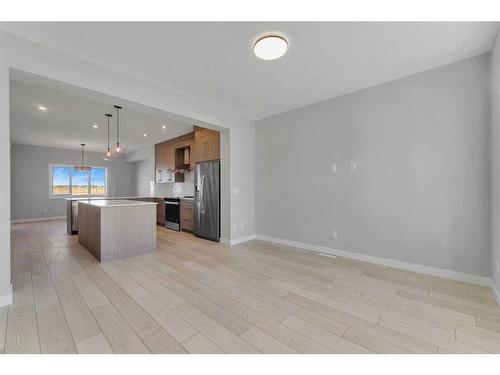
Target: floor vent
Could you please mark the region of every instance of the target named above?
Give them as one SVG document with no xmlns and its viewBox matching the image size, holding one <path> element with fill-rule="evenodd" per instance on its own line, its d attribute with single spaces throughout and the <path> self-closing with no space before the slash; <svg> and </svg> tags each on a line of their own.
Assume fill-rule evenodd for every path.
<svg viewBox="0 0 500 375">
<path fill-rule="evenodd" d="M 319 255 L 327 257 L 336 258 L 338 257 L 335 255 L 324 253 L 320 252 Z"/>
</svg>

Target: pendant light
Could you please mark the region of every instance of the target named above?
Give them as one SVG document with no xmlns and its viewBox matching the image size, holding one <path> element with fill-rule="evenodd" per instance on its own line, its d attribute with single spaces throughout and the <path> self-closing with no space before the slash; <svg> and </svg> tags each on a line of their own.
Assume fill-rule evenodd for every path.
<svg viewBox="0 0 500 375">
<path fill-rule="evenodd" d="M 103 157 L 104 160 L 108 161 L 112 160 L 112 158 L 113 154 L 112 154 L 109 141 L 110 141 L 110 119 L 112 116 L 111 114 L 107 113 L 105 115 L 107 118 L 107 149 Z"/>
<path fill-rule="evenodd" d="M 114 105 L 115 110 L 116 108 L 117 124 L 117 140 L 114 154 L 115 154 L 116 157 L 120 157 L 124 155 L 125 153 L 125 149 L 123 145 L 121 143 L 120 145 L 119 132 L 119 127 L 120 123 L 119 116 L 119 110 L 123 108 L 122 107 L 117 105 Z"/>
<path fill-rule="evenodd" d="M 90 171 L 92 167 L 85 165 L 84 154 L 84 149 L 86 145 L 85 144 L 81 144 L 81 165 L 79 165 L 75 166 L 75 170 L 80 171 Z"/>
</svg>

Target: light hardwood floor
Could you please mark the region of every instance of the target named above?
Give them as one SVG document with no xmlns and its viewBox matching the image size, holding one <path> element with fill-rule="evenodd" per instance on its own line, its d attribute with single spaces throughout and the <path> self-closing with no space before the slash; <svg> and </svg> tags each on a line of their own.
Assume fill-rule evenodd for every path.
<svg viewBox="0 0 500 375">
<path fill-rule="evenodd" d="M 481 286 L 409 272 L 343 258 L 324 257 L 308 251 L 256 241 L 229 247 L 158 227 L 158 252 L 101 265 L 78 244 L 77 237 L 65 234 L 65 221 L 47 221 L 12 225 L 12 238 L 14 301 L 13 306 L 0 308 L 0 352 L 15 353 L 500 353 L 500 312 L 489 289 Z"/>
</svg>

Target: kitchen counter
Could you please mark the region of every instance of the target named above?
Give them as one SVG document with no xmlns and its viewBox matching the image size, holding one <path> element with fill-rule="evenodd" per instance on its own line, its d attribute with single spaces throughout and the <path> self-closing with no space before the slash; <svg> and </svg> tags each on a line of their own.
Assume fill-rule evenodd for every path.
<svg viewBox="0 0 500 375">
<path fill-rule="evenodd" d="M 105 200 L 82 200 L 77 202 L 83 203 L 94 206 L 101 207 L 106 207 L 127 206 L 136 206 L 153 205 L 157 205 L 157 202 L 138 201 L 121 199 Z"/>
<path fill-rule="evenodd" d="M 165 217 L 164 197 L 148 196 L 135 196 L 133 197 L 74 197 L 64 198 L 67 202 L 67 233 L 71 235 L 78 233 L 78 202 L 93 202 L 98 201 L 109 202 L 124 201 L 124 200 L 133 202 L 157 204 L 157 221 L 159 225 L 165 225 Z M 104 207 L 104 203 L 100 204 Z"/>
<path fill-rule="evenodd" d="M 92 198 L 84 197 L 74 197 L 66 198 L 64 199 L 68 201 L 97 200 L 124 200 L 145 199 L 163 199 L 163 197 L 151 196 L 135 196 L 131 197 L 90 197 Z"/>
<path fill-rule="evenodd" d="M 157 203 L 143 201 L 123 200 L 78 200 L 78 242 L 97 259 L 102 262 L 140 255 L 156 250 L 156 223 L 157 219 L 156 210 Z"/>
</svg>

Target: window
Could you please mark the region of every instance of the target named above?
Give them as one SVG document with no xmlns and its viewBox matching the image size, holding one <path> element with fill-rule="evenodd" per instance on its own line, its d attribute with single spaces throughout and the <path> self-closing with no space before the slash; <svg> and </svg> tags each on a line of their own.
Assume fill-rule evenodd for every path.
<svg viewBox="0 0 500 375">
<path fill-rule="evenodd" d="M 77 197 L 94 196 L 107 196 L 107 168 L 101 167 L 92 167 L 90 171 L 86 171 L 76 170 L 74 166 L 66 165 L 61 165 L 49 164 L 50 188 L 49 193 L 51 198 Z"/>
</svg>

